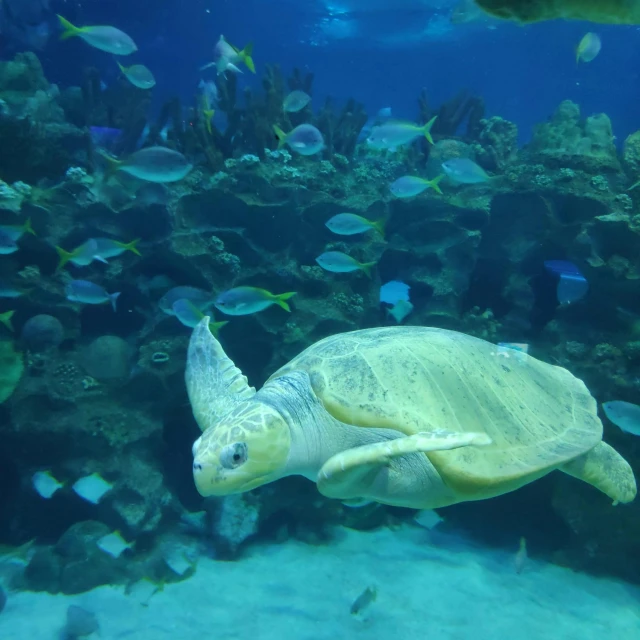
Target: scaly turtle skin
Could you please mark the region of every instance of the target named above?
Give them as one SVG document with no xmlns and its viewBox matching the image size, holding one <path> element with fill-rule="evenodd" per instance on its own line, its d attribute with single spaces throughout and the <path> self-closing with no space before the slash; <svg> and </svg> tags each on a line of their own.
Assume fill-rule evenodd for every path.
<svg viewBox="0 0 640 640">
<path fill-rule="evenodd" d="M 499 18 L 516 20 L 523 23 L 535 22 L 562 18 L 566 19 L 590 21 L 595 23 L 616 24 L 640 24 L 640 3 L 636 0 L 476 0 L 477 4 L 487 13 Z"/>
<path fill-rule="evenodd" d="M 493 497 L 516 489 L 557 469 L 590 483 L 617 502 L 630 502 L 636 495 L 636 482 L 629 464 L 604 442 L 595 402 L 583 383 L 563 368 L 550 365 L 525 355 L 517 359 L 503 358 L 494 345 L 471 336 L 442 329 L 418 327 L 375 328 L 335 335 L 315 343 L 271 376 L 257 393 L 226 355 L 208 327 L 209 319 L 205 317 L 192 332 L 185 379 L 194 415 L 203 433 L 193 446 L 195 483 L 202 496 L 219 496 L 246 491 L 289 475 L 302 475 L 315 481 L 321 494 L 343 500 L 365 499 L 391 505 L 424 509 Z"/>
</svg>

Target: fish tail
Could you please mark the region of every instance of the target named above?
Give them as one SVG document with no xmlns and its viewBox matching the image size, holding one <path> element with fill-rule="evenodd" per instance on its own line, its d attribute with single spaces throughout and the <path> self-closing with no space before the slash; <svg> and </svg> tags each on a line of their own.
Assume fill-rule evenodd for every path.
<svg viewBox="0 0 640 640">
<path fill-rule="evenodd" d="M 28 233 L 33 235 L 37 235 L 33 228 L 31 224 L 31 219 L 27 218 L 22 228 L 23 232 Z"/>
<path fill-rule="evenodd" d="M 385 234 L 385 228 L 387 223 L 389 219 L 388 215 L 379 219 L 372 223 L 372 228 L 376 230 L 384 240 Z"/>
<path fill-rule="evenodd" d="M 229 323 L 227 322 L 229 321 L 220 321 L 209 325 L 209 328 L 214 337 L 218 338 L 219 331 L 222 327 Z"/>
<path fill-rule="evenodd" d="M 0 314 L 0 321 L 9 331 L 14 332 L 14 328 L 12 324 L 12 318 L 15 313 L 15 310 L 11 310 Z"/>
<path fill-rule="evenodd" d="M 116 60 L 116 63 L 122 73 L 126 75 L 128 68 L 123 66 L 120 62 Z"/>
<path fill-rule="evenodd" d="M 432 188 L 438 193 L 442 195 L 443 193 L 439 186 L 439 184 L 445 176 L 445 174 L 442 174 L 429 181 L 428 182 L 429 186 Z"/>
<path fill-rule="evenodd" d="M 140 252 L 137 248 L 137 244 L 140 242 L 140 238 L 139 238 L 127 243 L 116 242 L 119 246 L 125 250 L 131 251 L 133 253 L 138 256 L 142 256 Z"/>
<path fill-rule="evenodd" d="M 105 171 L 107 178 L 116 172 L 117 172 L 122 162 L 116 158 L 111 156 L 102 149 L 98 149 L 98 152 L 101 156 L 106 162 L 107 166 Z"/>
<path fill-rule="evenodd" d="M 433 125 L 437 118 L 437 115 L 432 118 L 425 124 L 423 128 L 423 132 L 426 138 L 430 144 L 434 144 L 433 137 L 432 139 L 431 133 L 431 129 Z"/>
<path fill-rule="evenodd" d="M 292 311 L 289 306 L 285 301 L 295 296 L 297 292 L 289 292 L 281 294 L 274 296 L 274 301 L 281 307 L 288 312 Z"/>
<path fill-rule="evenodd" d="M 121 292 L 116 292 L 108 295 L 110 302 L 114 312 L 117 310 L 116 305 L 118 297 L 121 295 Z"/>
<path fill-rule="evenodd" d="M 63 32 L 60 37 L 61 40 L 65 40 L 71 37 L 77 36 L 83 33 L 84 29 L 75 26 L 63 17 L 57 13 L 57 16 L 63 29 Z"/>
<path fill-rule="evenodd" d="M 255 66 L 254 62 L 252 58 L 253 44 L 254 43 L 250 42 L 242 50 L 238 52 L 238 55 L 243 62 L 252 73 L 256 74 Z"/>
<path fill-rule="evenodd" d="M 362 263 L 359 265 L 360 269 L 370 278 L 372 277 L 372 272 L 371 274 L 372 269 L 376 264 L 375 260 L 374 262 Z"/>
<path fill-rule="evenodd" d="M 279 149 L 285 144 L 287 135 L 276 125 L 273 125 L 273 130 L 275 134 L 278 141 L 278 149 Z"/>
<path fill-rule="evenodd" d="M 56 271 L 60 271 L 69 261 L 75 257 L 76 253 L 75 251 L 69 252 L 65 250 L 59 246 L 54 247 L 60 259 Z"/>
</svg>

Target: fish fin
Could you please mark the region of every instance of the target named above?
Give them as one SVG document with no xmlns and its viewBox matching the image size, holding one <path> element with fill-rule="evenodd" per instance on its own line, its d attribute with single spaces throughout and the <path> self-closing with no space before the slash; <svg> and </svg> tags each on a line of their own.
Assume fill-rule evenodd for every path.
<svg viewBox="0 0 640 640">
<path fill-rule="evenodd" d="M 56 272 L 61 270 L 67 263 L 77 255 L 76 251 L 69 252 L 60 247 L 61 246 L 56 246 L 55 248 L 57 252 L 60 259 L 57 267 Z"/>
<path fill-rule="evenodd" d="M 376 264 L 375 260 L 374 262 L 362 263 L 359 264 L 359 268 L 370 278 L 372 277 L 372 272 L 371 274 L 372 267 L 376 265 Z"/>
<path fill-rule="evenodd" d="M 297 292 L 289 292 L 281 294 L 274 296 L 274 301 L 281 307 L 288 312 L 292 311 L 289 306 L 285 301 L 295 296 Z"/>
<path fill-rule="evenodd" d="M 83 33 L 86 29 L 76 27 L 63 17 L 58 14 L 56 14 L 58 18 L 63 29 L 63 32 L 60 37 L 61 40 L 65 40 L 71 37 L 78 36 Z"/>
<path fill-rule="evenodd" d="M 203 71 L 212 67 L 216 66 L 216 62 L 210 62 L 199 68 L 201 69 L 198 70 Z"/>
<path fill-rule="evenodd" d="M 285 144 L 287 135 L 276 125 L 273 125 L 273 130 L 275 134 L 278 141 L 278 149 L 279 149 Z"/>
<path fill-rule="evenodd" d="M 240 51 L 238 51 L 238 55 L 245 65 L 252 73 L 256 74 L 255 66 L 254 62 L 252 58 L 253 44 L 254 43 L 250 42 Z"/>
<path fill-rule="evenodd" d="M 27 218 L 22 228 L 23 232 L 28 233 L 33 235 L 37 235 L 33 228 L 31 224 L 31 218 Z"/>
<path fill-rule="evenodd" d="M 434 144 L 433 137 L 432 139 L 431 133 L 431 129 L 433 125 L 437 118 L 437 115 L 436 115 L 424 125 L 423 130 L 424 134 L 426 138 L 430 144 Z"/>
<path fill-rule="evenodd" d="M 94 260 L 98 261 L 104 264 L 108 264 L 108 261 L 103 257 L 99 255 L 95 255 L 93 256 L 92 256 Z"/>
<path fill-rule="evenodd" d="M 14 314 L 15 314 L 15 310 L 11 310 L 0 314 L 0 322 L 12 332 L 14 332 L 14 328 L 11 321 Z"/>
<path fill-rule="evenodd" d="M 439 186 L 439 184 L 445 176 L 445 174 L 442 174 L 429 181 L 428 182 L 430 187 L 434 189 L 436 192 L 442 195 L 443 193 Z"/>
<path fill-rule="evenodd" d="M 112 294 L 108 294 L 108 297 L 114 312 L 116 312 L 116 305 L 118 297 L 121 295 L 121 292 L 116 292 Z"/>
<path fill-rule="evenodd" d="M 117 242 L 118 246 L 124 249 L 133 253 L 138 256 L 142 256 L 140 252 L 137 248 L 137 245 L 140 241 L 140 237 L 128 243 Z"/>
<path fill-rule="evenodd" d="M 123 162 L 113 157 L 101 149 L 98 149 L 98 152 L 103 159 L 105 160 L 107 165 L 105 171 L 105 175 L 107 178 L 117 172 L 122 163 Z"/>
<path fill-rule="evenodd" d="M 390 217 L 391 216 L 387 215 L 371 223 L 371 227 L 378 232 L 383 239 L 385 238 L 385 227 Z"/>
<path fill-rule="evenodd" d="M 219 330 L 229 322 L 230 321 L 219 321 L 221 322 L 216 322 L 212 324 L 209 324 L 209 328 L 214 337 L 218 337 Z"/>
</svg>

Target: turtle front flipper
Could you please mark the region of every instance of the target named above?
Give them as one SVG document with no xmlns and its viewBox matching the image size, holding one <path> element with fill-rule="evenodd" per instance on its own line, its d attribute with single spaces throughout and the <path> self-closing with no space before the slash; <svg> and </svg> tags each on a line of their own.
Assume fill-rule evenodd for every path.
<svg viewBox="0 0 640 640">
<path fill-rule="evenodd" d="M 319 471 L 316 482 L 320 492 L 327 497 L 345 500 L 366 498 L 390 505 L 417 508 L 432 508 L 458 502 L 454 494 L 444 484 L 438 473 L 424 454 L 433 451 L 447 450 L 468 446 L 481 446 L 491 444 L 491 440 L 485 433 L 462 433 L 439 430 L 432 432 L 423 432 L 413 435 L 364 445 L 348 449 L 334 455 L 326 461 Z M 410 473 L 406 467 L 411 467 Z"/>
<path fill-rule="evenodd" d="M 631 502 L 635 497 L 637 492 L 636 481 L 632 469 L 628 462 L 609 445 L 601 441 L 593 449 L 563 465 L 559 468 L 566 473 L 590 484 L 612 498 L 615 504 Z"/>
<path fill-rule="evenodd" d="M 185 377 L 187 390 L 194 417 L 202 432 L 214 425 L 238 403 L 254 396 L 256 390 L 248 385 L 247 379 L 226 355 L 220 344 L 209 329 L 210 318 L 207 316 L 202 319 L 192 332 L 189 344 Z"/>
</svg>

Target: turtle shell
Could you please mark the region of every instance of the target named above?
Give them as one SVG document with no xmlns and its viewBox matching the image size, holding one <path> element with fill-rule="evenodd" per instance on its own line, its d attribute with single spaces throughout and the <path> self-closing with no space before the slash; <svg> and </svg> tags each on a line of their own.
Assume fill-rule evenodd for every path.
<svg viewBox="0 0 640 640">
<path fill-rule="evenodd" d="M 597 23 L 614 24 L 640 24 L 640 4 L 634 0 L 476 0 L 477 4 L 486 12 L 500 18 L 517 20 L 524 23 L 563 18 L 564 19 L 584 20 Z"/>
<path fill-rule="evenodd" d="M 442 429 L 459 432 L 485 432 L 493 440 L 491 445 L 425 453 L 447 484 L 467 499 L 484 498 L 515 488 L 543 475 L 593 448 L 602 439 L 602 425 L 597 415 L 597 405 L 584 384 L 565 369 L 545 363 L 525 354 L 505 351 L 484 340 L 449 330 L 421 327 L 389 327 L 362 330 L 335 335 L 317 342 L 272 375 L 274 379 L 295 370 L 307 371 L 314 391 L 328 412 L 338 420 L 356 426 L 394 429 L 408 435 Z"/>
</svg>

